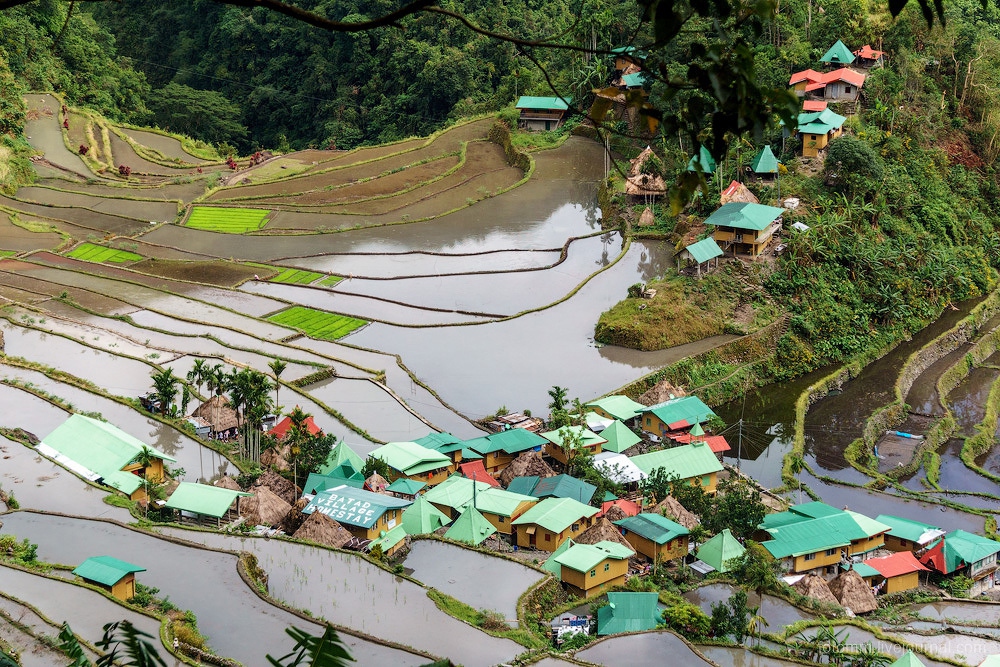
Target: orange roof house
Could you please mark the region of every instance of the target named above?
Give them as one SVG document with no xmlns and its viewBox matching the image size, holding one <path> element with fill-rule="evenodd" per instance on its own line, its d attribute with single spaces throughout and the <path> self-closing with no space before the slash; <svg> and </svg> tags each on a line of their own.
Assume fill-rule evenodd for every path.
<svg viewBox="0 0 1000 667">
<path fill-rule="evenodd" d="M 286 415 L 270 431 L 277 439 L 283 439 L 289 433 L 292 428 L 292 420 Z M 314 436 L 322 434 L 322 429 L 316 425 L 311 415 L 306 417 L 304 424 L 309 434 Z"/>
<path fill-rule="evenodd" d="M 501 487 L 500 483 L 486 471 L 482 458 L 467 462 L 460 463 L 458 467 L 462 475 L 467 478 L 480 482 L 484 482 L 494 487 Z"/>
<path fill-rule="evenodd" d="M 860 49 L 852 53 L 856 56 L 855 64 L 865 68 L 879 67 L 884 65 L 884 60 L 885 52 L 873 49 L 870 45 L 866 44 Z"/>
<path fill-rule="evenodd" d="M 804 100 L 802 106 L 804 112 L 819 112 L 825 110 L 827 107 L 827 102 L 819 100 Z"/>
<path fill-rule="evenodd" d="M 866 78 L 865 74 L 846 68 L 841 68 L 827 73 L 820 73 L 810 69 L 795 73 L 790 77 L 789 84 L 797 95 L 801 96 L 810 95 L 832 101 L 855 101 Z"/>
</svg>

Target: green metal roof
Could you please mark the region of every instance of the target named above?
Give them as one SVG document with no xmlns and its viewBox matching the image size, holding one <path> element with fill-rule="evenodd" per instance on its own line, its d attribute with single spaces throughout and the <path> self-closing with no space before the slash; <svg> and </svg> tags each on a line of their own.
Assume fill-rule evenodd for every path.
<svg viewBox="0 0 1000 667">
<path fill-rule="evenodd" d="M 472 501 L 474 484 L 478 494 L 492 487 L 486 482 L 474 481 L 456 473 L 444 481 L 425 492 L 422 497 L 435 504 L 453 509 L 460 509 Z"/>
<path fill-rule="evenodd" d="M 687 165 L 687 171 L 692 172 L 699 171 L 697 166 L 700 162 L 702 172 L 706 174 L 711 174 L 715 172 L 716 168 L 716 162 L 707 148 L 703 144 L 699 150 L 698 156 L 692 156 Z"/>
<path fill-rule="evenodd" d="M 415 443 L 425 447 L 439 451 L 445 446 L 462 442 L 460 439 L 449 433 L 445 432 L 438 433 L 433 432 L 428 435 L 414 441 Z"/>
<path fill-rule="evenodd" d="M 723 467 L 716 456 L 708 445 L 702 442 L 697 442 L 665 449 L 637 456 L 631 457 L 632 462 L 641 470 L 648 475 L 657 468 L 664 468 L 667 473 L 674 473 L 682 480 L 698 477 L 721 471 Z"/>
<path fill-rule="evenodd" d="M 659 595 L 655 592 L 609 592 L 607 596 L 609 604 L 599 608 L 597 614 L 598 632 L 600 636 L 626 632 L 637 632 L 650 630 L 656 627 L 661 621 L 661 613 L 657 606 Z"/>
<path fill-rule="evenodd" d="M 779 162 L 772 151 L 770 145 L 766 145 L 757 154 L 753 159 L 750 166 L 753 172 L 757 174 L 777 174 L 779 170 Z"/>
<path fill-rule="evenodd" d="M 606 439 L 583 426 L 565 426 L 560 429 L 541 433 L 541 437 L 553 444 L 564 447 L 564 440 L 568 437 L 577 437 L 581 439 L 581 444 L 584 448 L 605 443 Z"/>
<path fill-rule="evenodd" d="M 145 571 L 145 568 L 108 556 L 90 557 L 74 569 L 72 573 L 86 580 L 93 581 L 106 586 L 113 586 L 129 574 Z"/>
<path fill-rule="evenodd" d="M 936 538 L 944 535 L 944 531 L 939 527 L 905 518 L 890 515 L 880 514 L 874 520 L 889 526 L 888 534 L 894 537 L 914 542 L 918 544 L 926 544 Z"/>
<path fill-rule="evenodd" d="M 333 447 L 324 464 L 319 471 L 321 474 L 328 475 L 333 471 L 345 464 L 349 464 L 352 470 L 359 473 L 364 469 L 364 460 L 355 452 L 350 447 L 345 441 L 339 440 L 337 444 Z"/>
<path fill-rule="evenodd" d="M 364 478 L 359 475 L 355 478 L 346 478 L 336 475 L 323 475 L 316 473 L 310 473 L 303 488 L 303 493 L 313 495 L 319 492 L 344 485 L 350 486 L 356 488 L 362 488 L 364 483 Z"/>
<path fill-rule="evenodd" d="M 621 421 L 615 420 L 612 424 L 602 431 L 600 435 L 608 441 L 602 447 L 602 451 L 608 451 L 620 453 L 640 442 L 641 438 L 625 425 Z"/>
<path fill-rule="evenodd" d="M 645 405 L 636 402 L 626 396 L 620 395 L 611 395 L 587 403 L 586 407 L 598 407 L 616 419 L 624 421 L 634 418 L 638 412 L 647 409 Z"/>
<path fill-rule="evenodd" d="M 606 559 L 619 560 L 626 560 L 636 553 L 631 549 L 617 542 L 607 541 L 602 541 L 595 544 L 575 544 L 560 555 L 556 556 L 554 560 L 562 566 L 580 572 L 587 572 L 595 568 Z"/>
<path fill-rule="evenodd" d="M 889 525 L 880 522 L 865 515 L 849 510 L 844 511 L 853 518 L 865 537 L 872 537 L 881 533 L 885 533 L 890 529 Z"/>
<path fill-rule="evenodd" d="M 736 202 L 731 202 L 722 206 L 705 220 L 705 224 L 717 226 L 759 231 L 765 229 L 775 221 L 785 210 L 781 208 L 759 204 Z"/>
<path fill-rule="evenodd" d="M 977 667 L 1000 667 L 1000 655 L 988 655 Z M 908 663 L 911 665 L 918 664 L 922 665 L 919 661 L 916 663 Z M 894 665 L 899 663 L 897 661 Z"/>
<path fill-rule="evenodd" d="M 388 531 L 381 530 L 379 537 L 372 541 L 369 546 L 369 549 L 377 545 L 381 546 L 384 553 L 390 550 L 407 537 L 407 533 L 402 524 L 398 524 Z"/>
<path fill-rule="evenodd" d="M 526 495 L 533 495 L 534 488 L 540 480 L 540 477 L 536 476 L 520 476 L 518 477 L 514 477 L 508 485 L 507 490 L 516 493 Z"/>
<path fill-rule="evenodd" d="M 221 518 L 229 509 L 237 498 L 241 496 L 248 496 L 252 494 L 204 484 L 181 482 L 166 502 L 165 507 L 217 518 Z"/>
<path fill-rule="evenodd" d="M 515 108 L 520 109 L 533 109 L 565 111 L 569 108 L 566 102 L 562 99 L 558 97 L 543 97 L 521 96 L 516 103 Z"/>
<path fill-rule="evenodd" d="M 851 517 L 846 514 L 802 521 L 775 528 L 766 529 L 773 539 L 762 544 L 776 559 L 791 556 L 799 556 L 811 553 L 848 546 L 859 529 Z"/>
<path fill-rule="evenodd" d="M 175 459 L 146 444 L 111 424 L 78 414 L 73 414 L 44 439 L 37 447 L 39 452 L 56 460 L 77 473 L 93 481 L 102 480 L 107 484 L 130 495 L 142 485 L 142 479 L 135 474 L 122 472 L 123 468 L 136 461 L 145 446 L 150 451 L 152 456 L 173 463 Z"/>
<path fill-rule="evenodd" d="M 425 534 L 430 533 L 450 523 L 452 520 L 431 504 L 423 494 L 416 497 L 412 505 L 403 510 L 401 524 L 409 535 Z"/>
<path fill-rule="evenodd" d="M 628 88 L 642 87 L 646 83 L 649 78 L 645 71 L 640 71 L 630 74 L 624 75 L 622 78 L 622 84 Z"/>
<path fill-rule="evenodd" d="M 898 659 L 888 667 L 927 667 L 910 649 Z M 994 663 L 987 663 L 991 659 L 987 657 L 987 661 L 982 663 L 979 667 L 982 667 L 988 664 L 995 664 L 1000 665 L 1000 662 Z"/>
<path fill-rule="evenodd" d="M 700 264 L 723 255 L 723 252 L 714 239 L 710 237 L 685 247 L 685 250 L 690 253 L 693 259 Z"/>
<path fill-rule="evenodd" d="M 450 539 L 475 545 L 479 545 L 498 530 L 478 511 L 470 505 L 464 509 L 462 513 L 448 530 L 444 536 Z"/>
<path fill-rule="evenodd" d="M 303 513 L 310 514 L 315 511 L 319 511 L 340 523 L 367 529 L 373 526 L 382 515 L 390 509 L 409 507 L 410 501 L 347 486 L 324 490 L 317 494 L 303 510 Z"/>
<path fill-rule="evenodd" d="M 716 414 L 698 397 L 693 395 L 674 398 L 662 403 L 643 408 L 642 413 L 651 412 L 667 425 L 680 424 L 684 426 L 690 426 L 696 423 L 705 422 Z"/>
<path fill-rule="evenodd" d="M 420 474 L 447 467 L 451 464 L 450 458 L 435 450 L 424 447 L 413 442 L 390 442 L 372 451 L 368 456 L 383 460 L 389 467 L 407 476 Z"/>
<path fill-rule="evenodd" d="M 565 498 L 571 498 L 585 504 L 590 502 L 596 490 L 596 486 L 584 481 L 565 474 L 561 474 L 537 480 L 538 481 L 528 495 L 540 498 L 552 497 Z"/>
<path fill-rule="evenodd" d="M 858 575 L 864 578 L 876 576 L 880 577 L 882 576 L 879 571 L 863 562 L 858 563 L 853 563 L 852 568 Z M 847 566 L 842 565 L 840 569 L 847 570 Z"/>
<path fill-rule="evenodd" d="M 513 525 L 527 525 L 534 524 L 542 527 L 554 533 L 560 533 L 582 519 L 594 516 L 599 510 L 571 498 L 546 498 L 538 503 L 512 522 Z"/>
<path fill-rule="evenodd" d="M 1000 551 L 1000 543 L 984 537 L 961 530 L 956 530 L 944 535 L 944 555 L 948 574 L 966 565 L 971 565 Z"/>
<path fill-rule="evenodd" d="M 509 454 L 515 454 L 539 447 L 547 441 L 533 432 L 520 428 L 513 428 L 466 441 L 465 446 L 483 455 L 499 451 L 503 451 Z"/>
<path fill-rule="evenodd" d="M 727 563 L 732 559 L 742 557 L 746 549 L 740 544 L 727 528 L 701 545 L 696 554 L 697 558 L 710 565 L 718 572 L 723 573 L 728 571 Z"/>
<path fill-rule="evenodd" d="M 409 495 L 415 495 L 428 484 L 426 483 L 405 478 L 399 478 L 390 484 L 386 489 L 388 491 Z"/>
<path fill-rule="evenodd" d="M 471 449 L 465 448 L 461 448 L 461 457 L 463 461 L 467 461 L 478 460 L 484 458 L 479 454 Z"/>
<path fill-rule="evenodd" d="M 818 112 L 810 112 L 799 114 L 797 123 L 799 132 L 806 134 L 826 134 L 832 130 L 840 128 L 846 120 L 846 117 L 839 115 L 828 108 Z"/>
<path fill-rule="evenodd" d="M 659 545 L 665 544 L 671 540 L 689 534 L 688 530 L 679 524 L 661 515 L 654 513 L 640 513 L 640 514 L 615 521 L 615 525 L 648 539 Z"/>
<path fill-rule="evenodd" d="M 855 57 L 851 50 L 840 40 L 837 41 L 823 56 L 820 61 L 827 64 L 836 64 L 845 66 L 854 62 Z"/>
<path fill-rule="evenodd" d="M 542 568 L 554 575 L 557 579 L 561 577 L 561 565 L 554 559 L 558 556 L 564 553 L 569 549 L 576 544 L 572 539 L 565 539 L 550 555 L 541 565 Z"/>
<path fill-rule="evenodd" d="M 502 516 L 510 517 L 523 502 L 536 502 L 538 498 L 513 492 L 496 487 L 492 487 L 476 495 L 475 506 L 479 511 Z"/>
</svg>

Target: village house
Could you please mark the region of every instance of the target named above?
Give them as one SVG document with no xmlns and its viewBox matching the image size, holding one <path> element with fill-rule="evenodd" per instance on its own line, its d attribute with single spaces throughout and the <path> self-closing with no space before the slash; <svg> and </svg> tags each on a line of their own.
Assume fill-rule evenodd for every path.
<svg viewBox="0 0 1000 667">
<path fill-rule="evenodd" d="M 611 52 L 614 56 L 614 69 L 620 72 L 631 71 L 640 71 L 645 58 L 645 54 L 637 49 L 633 45 L 613 48 Z"/>
<path fill-rule="evenodd" d="M 554 552 L 565 540 L 574 538 L 589 528 L 593 523 L 593 517 L 600 510 L 570 498 L 546 498 L 529 509 L 519 517 L 513 520 L 515 544 L 521 548 L 531 548 Z"/>
<path fill-rule="evenodd" d="M 918 588 L 920 572 L 929 570 L 916 559 L 911 551 L 900 551 L 891 555 L 877 558 L 871 558 L 860 563 L 852 564 L 856 572 L 879 594 L 891 594 Z"/>
<path fill-rule="evenodd" d="M 589 408 L 608 419 L 617 420 L 626 424 L 635 423 L 638 412 L 644 410 L 646 406 L 622 395 L 611 395 L 586 403 L 585 407 Z"/>
<path fill-rule="evenodd" d="M 610 480 L 625 487 L 628 491 L 637 492 L 639 483 L 647 477 L 646 473 L 639 469 L 627 455 L 612 452 L 603 452 L 594 458 L 594 467 Z"/>
<path fill-rule="evenodd" d="M 809 157 L 816 157 L 828 146 L 829 142 L 841 136 L 843 124 L 846 118 L 826 109 L 820 112 L 801 113 L 798 118 L 798 132 L 801 136 L 803 155 Z"/>
<path fill-rule="evenodd" d="M 106 591 L 117 599 L 126 601 L 135 596 L 135 573 L 147 571 L 143 568 L 109 556 L 90 557 L 71 572 L 85 581 Z"/>
<path fill-rule="evenodd" d="M 637 444 L 641 442 L 641 438 L 637 435 L 621 421 L 615 420 L 609 426 L 602 430 L 600 434 L 606 441 L 602 446 L 602 453 L 621 453 Z"/>
<path fill-rule="evenodd" d="M 164 461 L 175 463 L 175 459 L 151 447 L 111 424 L 79 414 L 72 414 L 35 447 L 37 452 L 52 459 L 88 480 L 105 484 L 123 493 L 132 500 L 148 500 L 148 484 L 161 484 L 165 479 Z"/>
<path fill-rule="evenodd" d="M 401 523 L 393 528 L 388 530 L 383 529 L 379 531 L 379 536 L 373 540 L 366 548 L 369 553 L 376 547 L 380 548 L 384 558 L 392 558 L 406 543 L 407 534 Z"/>
<path fill-rule="evenodd" d="M 230 404 L 229 400 L 225 396 L 217 395 L 211 397 L 192 412 L 192 416 L 201 418 L 210 424 L 210 436 L 216 438 L 220 438 L 229 435 L 235 435 L 238 429 L 239 419 L 237 412 Z"/>
<path fill-rule="evenodd" d="M 449 470 L 452 460 L 445 455 L 412 442 L 390 442 L 372 451 L 368 457 L 382 460 L 388 466 L 390 482 L 402 478 L 423 482 L 430 486 L 438 484 L 448 478 Z"/>
<path fill-rule="evenodd" d="M 522 452 L 541 448 L 547 441 L 537 434 L 523 428 L 510 428 L 512 429 L 465 441 L 464 446 L 482 456 L 486 470 L 494 476 L 498 475 Z"/>
<path fill-rule="evenodd" d="M 556 130 L 563 124 L 569 108 L 568 103 L 570 98 L 521 96 L 514 107 L 520 111 L 519 122 L 519 127 L 530 130 Z"/>
<path fill-rule="evenodd" d="M 945 531 L 936 526 L 900 517 L 882 514 L 877 516 L 876 520 L 891 527 L 885 537 L 885 548 L 895 551 L 911 551 L 919 554 L 945 535 Z"/>
<path fill-rule="evenodd" d="M 630 632 L 642 632 L 654 629 L 662 622 L 661 612 L 658 606 L 658 592 L 608 592 L 608 604 L 598 609 L 597 616 L 597 635 L 602 636 Z"/>
<path fill-rule="evenodd" d="M 775 234 L 781 227 L 781 219 L 784 209 L 776 207 L 756 204 L 731 202 L 722 206 L 705 220 L 705 226 L 714 227 L 712 238 L 725 250 L 737 254 L 747 254 L 755 260 L 768 246 Z"/>
<path fill-rule="evenodd" d="M 220 526 L 223 518 L 235 518 L 234 505 L 237 499 L 241 497 L 250 497 L 252 494 L 231 489 L 196 483 L 181 482 L 164 504 L 164 508 L 178 511 L 181 521 L 188 519 L 198 523 L 212 523 L 213 518 L 216 526 Z"/>
<path fill-rule="evenodd" d="M 590 502 L 597 488 L 592 484 L 566 474 L 562 474 L 543 478 L 532 476 L 515 477 L 508 485 L 509 491 L 542 499 L 550 497 L 563 498 L 570 498 L 585 504 Z"/>
<path fill-rule="evenodd" d="M 450 519 L 457 519 L 463 509 L 472 502 L 474 492 L 478 495 L 493 487 L 486 482 L 474 481 L 456 473 L 440 484 L 426 491 L 422 496 Z"/>
<path fill-rule="evenodd" d="M 869 44 L 867 44 L 853 53 L 856 57 L 855 65 L 866 69 L 870 69 L 884 66 L 884 62 L 885 52 L 873 49 Z"/>
<path fill-rule="evenodd" d="M 828 66 L 835 67 L 845 67 L 850 65 L 855 61 L 855 56 L 847 46 L 842 41 L 838 39 L 836 43 L 821 57 L 820 61 Z"/>
<path fill-rule="evenodd" d="M 364 460 L 350 448 L 344 440 L 340 439 L 332 449 L 325 462 L 318 472 L 324 475 L 336 475 L 350 478 L 357 474 L 360 478 L 364 468 Z"/>
<path fill-rule="evenodd" d="M 830 102 L 852 102 L 857 100 L 866 78 L 865 74 L 846 68 L 842 68 L 830 72 L 820 73 L 810 69 L 792 74 L 789 80 L 789 85 L 798 96 Z"/>
<path fill-rule="evenodd" d="M 385 491 L 391 495 L 406 500 L 413 500 L 427 485 L 423 482 L 401 477 L 397 479 L 387 486 Z"/>
<path fill-rule="evenodd" d="M 661 515 L 652 513 L 641 513 L 614 522 L 619 528 L 623 536 L 637 553 L 654 563 L 663 563 L 688 556 L 689 531 L 679 524 Z"/>
<path fill-rule="evenodd" d="M 646 475 L 650 475 L 655 469 L 662 468 L 667 474 L 676 476 L 676 483 L 683 484 L 700 485 L 706 494 L 715 494 L 717 485 L 717 475 L 723 468 L 717 457 L 705 442 L 696 442 L 631 457 L 632 462 Z"/>
<path fill-rule="evenodd" d="M 543 449 L 543 454 L 566 465 L 576 450 L 582 450 L 592 455 L 602 452 L 602 445 L 607 442 L 605 438 L 582 426 L 565 426 L 559 429 L 539 434 L 548 442 Z"/>
<path fill-rule="evenodd" d="M 602 541 L 595 544 L 572 544 L 560 553 L 555 553 L 547 559 L 543 567 L 554 573 L 557 566 L 559 571 L 557 575 L 566 588 L 576 595 L 585 598 L 600 594 L 613 587 L 624 585 L 627 576 L 629 559 L 633 554 L 632 550 L 616 542 Z"/>
<path fill-rule="evenodd" d="M 758 178 L 770 180 L 776 177 L 779 173 L 779 169 L 780 163 L 769 145 L 765 145 L 755 156 L 750 163 L 750 169 Z"/>
<path fill-rule="evenodd" d="M 715 173 L 717 165 L 709 150 L 705 145 L 701 145 L 697 154 L 691 157 L 686 167 L 687 172 L 701 172 L 706 175 Z"/>
<path fill-rule="evenodd" d="M 307 478 L 302 489 L 304 495 L 312 496 L 319 492 L 329 489 L 345 485 L 360 489 L 364 487 L 364 477 L 359 473 L 355 473 L 350 477 L 342 477 L 337 474 L 326 475 L 322 475 L 318 473 L 310 473 Z"/>
<path fill-rule="evenodd" d="M 520 516 L 538 502 L 538 498 L 513 492 L 500 488 L 492 488 L 477 494 L 475 500 L 475 507 L 489 523 L 493 525 L 497 532 L 507 536 L 512 535 L 512 521 Z"/>
<path fill-rule="evenodd" d="M 464 460 L 480 459 L 479 455 L 467 449 L 464 442 L 449 433 L 431 433 L 423 438 L 413 440 L 417 444 L 436 451 L 449 457 L 452 463 L 449 468 L 449 473 L 456 472 L 460 463 Z"/>
<path fill-rule="evenodd" d="M 625 194 L 634 201 L 639 199 L 648 203 L 665 195 L 667 190 L 667 185 L 662 173 L 662 167 L 658 165 L 659 159 L 648 145 L 638 156 L 630 161 L 630 167 L 625 182 Z"/>
<path fill-rule="evenodd" d="M 640 426 L 643 431 L 654 437 L 663 439 L 668 437 L 668 433 L 687 430 L 695 424 L 705 423 L 712 417 L 717 416 L 697 395 L 672 398 L 667 401 L 650 406 L 643 406 L 639 412 Z"/>
<path fill-rule="evenodd" d="M 280 440 L 284 439 L 291 431 L 294 424 L 290 416 L 286 415 L 271 428 L 269 433 Z M 303 421 L 303 426 L 310 436 L 318 436 L 322 435 L 323 431 L 315 422 L 312 415 L 307 415 Z"/>
<path fill-rule="evenodd" d="M 694 442 L 705 442 L 713 452 L 721 457 L 724 452 L 730 451 L 731 447 L 723 435 L 706 435 L 700 424 L 695 424 L 688 433 L 667 434 L 670 440 L 681 444 L 688 444 Z"/>
<path fill-rule="evenodd" d="M 471 503 L 463 511 L 446 532 L 444 536 L 449 539 L 466 543 L 476 547 L 497 532 L 497 528 L 480 513 Z"/>
<path fill-rule="evenodd" d="M 304 515 L 318 511 L 337 521 L 357 539 L 365 541 L 371 541 L 383 536 L 382 531 L 388 532 L 400 523 L 402 510 L 411 505 L 411 501 L 344 486 L 319 492 L 303 510 Z"/>
<path fill-rule="evenodd" d="M 681 250 L 677 255 L 677 269 L 679 273 L 687 265 L 694 265 L 696 269 L 696 276 L 700 280 L 703 265 L 707 271 L 713 268 L 712 260 L 715 260 L 714 267 L 718 267 L 718 260 L 724 253 L 713 238 L 707 238 L 690 245 Z"/>
<path fill-rule="evenodd" d="M 706 573 L 712 571 L 724 573 L 730 571 L 729 563 L 735 559 L 742 558 L 745 553 L 745 547 L 732 535 L 730 530 L 727 528 L 704 543 L 697 549 L 696 558 L 711 569 L 704 568 Z"/>
<path fill-rule="evenodd" d="M 974 597 L 994 587 L 997 570 L 997 555 L 1000 551 L 1000 543 L 990 539 L 961 530 L 951 531 L 929 548 L 919 559 L 921 563 L 946 576 L 962 574 L 972 579 L 973 584 L 969 591 L 969 596 Z"/>
<path fill-rule="evenodd" d="M 500 483 L 491 475 L 486 471 L 484 463 L 482 459 L 476 459 L 459 464 L 459 468 L 458 472 L 464 477 L 478 481 L 483 481 L 494 487 L 501 487 Z"/>
</svg>

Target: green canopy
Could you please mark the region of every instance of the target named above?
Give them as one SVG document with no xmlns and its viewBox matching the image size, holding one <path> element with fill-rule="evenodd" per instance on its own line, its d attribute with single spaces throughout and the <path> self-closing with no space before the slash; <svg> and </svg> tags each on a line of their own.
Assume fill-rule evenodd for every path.
<svg viewBox="0 0 1000 667">
<path fill-rule="evenodd" d="M 446 538 L 468 543 L 475 546 L 480 544 L 498 530 L 478 511 L 469 504 L 445 534 Z"/>
</svg>

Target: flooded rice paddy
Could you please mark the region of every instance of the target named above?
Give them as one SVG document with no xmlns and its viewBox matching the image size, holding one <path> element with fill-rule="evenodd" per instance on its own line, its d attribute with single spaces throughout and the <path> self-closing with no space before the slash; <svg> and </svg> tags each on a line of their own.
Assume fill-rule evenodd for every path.
<svg viewBox="0 0 1000 667">
<path fill-rule="evenodd" d="M 786 626 L 799 621 L 813 619 L 814 615 L 798 608 L 783 600 L 769 595 L 764 595 L 762 600 L 751 591 L 748 595 L 748 604 L 752 606 L 759 605 L 759 612 L 768 622 L 770 628 L 778 628 Z M 733 586 L 728 584 L 708 584 L 683 594 L 685 599 L 698 606 L 707 614 L 711 615 L 711 608 L 713 604 L 720 603 L 725 604 L 737 589 Z"/>
<path fill-rule="evenodd" d="M 670 656 L 670 663 L 692 667 L 711 664 L 693 650 L 678 636 L 668 631 L 660 631 L 607 638 L 575 654 L 575 658 L 596 664 L 609 666 L 628 665 L 632 667 L 659 667 L 664 664 L 664 656 Z"/>
</svg>

